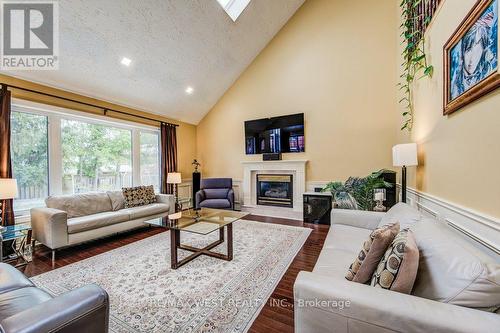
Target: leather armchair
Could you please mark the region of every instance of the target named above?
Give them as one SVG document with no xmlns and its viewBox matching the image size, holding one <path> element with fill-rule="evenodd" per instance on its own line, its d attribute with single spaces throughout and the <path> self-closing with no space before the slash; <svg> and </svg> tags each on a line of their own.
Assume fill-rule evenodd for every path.
<svg viewBox="0 0 500 333">
<path fill-rule="evenodd" d="M 88 332 L 104 333 L 108 332 L 109 314 L 109 301 L 108 294 L 103 289 L 96 285 L 88 285 L 68 292 L 57 297 L 53 297 L 44 291 L 36 287 L 33 283 L 14 267 L 4 263 L 0 263 L 0 333 L 18 333 L 69 332 L 73 333 Z"/>
<path fill-rule="evenodd" d="M 195 204 L 196 209 L 205 208 L 225 209 L 232 210 L 234 209 L 234 192 L 232 188 L 232 178 L 208 178 L 202 180 L 200 186 L 201 190 L 196 193 Z"/>
</svg>

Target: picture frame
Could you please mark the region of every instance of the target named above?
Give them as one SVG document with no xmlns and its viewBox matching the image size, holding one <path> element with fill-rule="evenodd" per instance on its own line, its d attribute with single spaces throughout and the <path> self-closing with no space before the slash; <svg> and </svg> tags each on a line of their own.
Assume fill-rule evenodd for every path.
<svg viewBox="0 0 500 333">
<path fill-rule="evenodd" d="M 498 26 L 499 0 L 478 0 L 443 47 L 444 88 L 443 101 L 443 114 L 448 115 L 500 87 L 500 56 L 498 50 L 499 41 Z"/>
</svg>

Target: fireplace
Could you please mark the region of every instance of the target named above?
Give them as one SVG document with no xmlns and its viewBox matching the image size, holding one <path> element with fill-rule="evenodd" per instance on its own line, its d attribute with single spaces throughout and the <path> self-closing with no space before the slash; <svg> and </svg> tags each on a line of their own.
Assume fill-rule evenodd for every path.
<svg viewBox="0 0 500 333">
<path fill-rule="evenodd" d="M 293 208 L 293 176 L 289 174 L 285 175 L 277 174 L 257 174 L 257 189 L 256 193 L 258 205 L 264 205 L 286 207 Z"/>
</svg>

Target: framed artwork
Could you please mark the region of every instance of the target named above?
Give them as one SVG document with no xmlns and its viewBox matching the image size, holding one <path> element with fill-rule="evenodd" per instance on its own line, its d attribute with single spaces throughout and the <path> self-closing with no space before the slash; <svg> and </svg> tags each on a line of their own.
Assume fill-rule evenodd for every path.
<svg viewBox="0 0 500 333">
<path fill-rule="evenodd" d="M 499 43 L 498 24 L 499 0 L 479 0 L 474 6 L 448 41 L 444 47 L 444 115 L 450 114 L 500 86 L 500 77 L 498 45 Z"/>
</svg>

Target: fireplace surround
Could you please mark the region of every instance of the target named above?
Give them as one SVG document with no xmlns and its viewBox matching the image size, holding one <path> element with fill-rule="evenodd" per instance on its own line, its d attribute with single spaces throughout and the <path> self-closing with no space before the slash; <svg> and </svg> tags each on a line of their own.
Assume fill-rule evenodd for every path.
<svg viewBox="0 0 500 333">
<path fill-rule="evenodd" d="M 285 207 L 293 208 L 293 175 L 289 174 L 257 174 L 256 177 L 257 184 L 256 189 L 256 200 L 258 205 L 263 205 Z"/>
<path fill-rule="evenodd" d="M 261 213 L 264 208 L 266 215 L 273 216 L 286 217 L 297 216 L 302 218 L 303 202 L 302 196 L 305 191 L 306 179 L 306 168 L 307 160 L 285 160 L 275 161 L 242 161 L 243 169 L 243 179 L 241 188 L 242 198 L 242 209 L 256 214 Z M 256 198 L 257 183 L 256 179 L 258 174 L 273 174 L 281 175 L 286 174 L 293 175 L 293 207 L 268 206 L 258 205 Z"/>
</svg>

